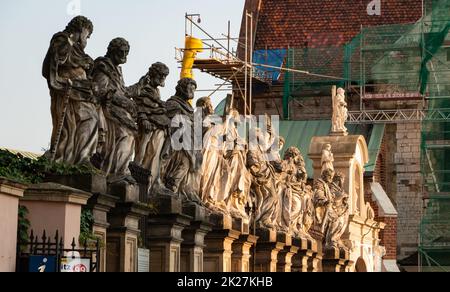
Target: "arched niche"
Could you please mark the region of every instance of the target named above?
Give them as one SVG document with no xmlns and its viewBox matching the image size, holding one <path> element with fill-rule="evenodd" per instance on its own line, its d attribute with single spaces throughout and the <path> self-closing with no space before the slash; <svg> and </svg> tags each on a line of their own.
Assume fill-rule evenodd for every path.
<svg viewBox="0 0 450 292">
<path fill-rule="evenodd" d="M 369 162 L 369 154 L 366 139 L 362 136 L 327 136 L 323 137 L 314 137 L 312 140 L 309 153 L 309 157 L 313 162 L 314 174 L 314 178 L 320 178 L 321 174 L 321 160 L 323 147 L 327 144 L 331 145 L 334 156 L 334 166 L 336 171 L 339 171 L 345 175 L 345 191 L 350 195 L 350 214 L 365 217 L 366 215 L 364 196 L 364 166 Z"/>
<path fill-rule="evenodd" d="M 363 258 L 360 257 L 356 262 L 355 267 L 355 271 L 357 272 L 364 273 L 368 272 L 367 266 L 366 263 Z"/>
</svg>

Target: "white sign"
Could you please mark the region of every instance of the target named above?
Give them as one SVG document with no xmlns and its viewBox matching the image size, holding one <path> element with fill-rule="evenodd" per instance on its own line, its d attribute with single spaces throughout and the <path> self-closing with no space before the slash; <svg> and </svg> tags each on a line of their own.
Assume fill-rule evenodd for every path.
<svg viewBox="0 0 450 292">
<path fill-rule="evenodd" d="M 367 7 L 367 13 L 369 16 L 373 16 L 375 15 L 380 16 L 381 14 L 381 0 L 374 0 L 370 2 Z"/>
<path fill-rule="evenodd" d="M 71 257 L 67 258 L 62 258 L 61 261 L 61 272 L 72 273 L 89 273 L 90 271 L 90 267 L 91 261 L 90 259 L 86 259 L 74 258 Z"/>
<path fill-rule="evenodd" d="M 142 273 L 145 272 L 147 273 L 150 272 L 150 251 L 146 249 L 138 249 L 138 272 Z"/>
</svg>

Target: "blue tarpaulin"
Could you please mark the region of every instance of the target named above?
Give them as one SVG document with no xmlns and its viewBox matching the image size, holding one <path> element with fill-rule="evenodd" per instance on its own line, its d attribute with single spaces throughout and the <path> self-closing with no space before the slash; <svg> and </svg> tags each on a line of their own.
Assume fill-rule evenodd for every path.
<svg viewBox="0 0 450 292">
<path fill-rule="evenodd" d="M 253 58 L 253 62 L 259 64 L 267 65 L 277 67 L 282 67 L 287 54 L 287 49 L 277 49 L 275 50 L 260 50 L 254 51 Z M 276 69 L 268 68 L 261 66 L 255 66 L 256 70 L 256 76 L 261 75 L 261 77 L 271 78 L 273 82 L 279 80 L 281 73 L 281 69 Z"/>
</svg>

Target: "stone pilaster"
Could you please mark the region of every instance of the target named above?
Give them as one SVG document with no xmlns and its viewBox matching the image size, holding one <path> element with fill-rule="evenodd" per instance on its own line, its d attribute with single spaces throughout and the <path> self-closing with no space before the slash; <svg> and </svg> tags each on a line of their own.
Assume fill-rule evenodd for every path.
<svg viewBox="0 0 450 292">
<path fill-rule="evenodd" d="M 214 214 L 210 217 L 213 224 L 213 230 L 209 232 L 205 239 L 206 243 L 204 265 L 204 272 L 232 272 L 232 243 L 239 238 L 242 230 L 234 230 L 232 226 L 236 226 L 236 223 L 233 223 L 233 219 L 229 216 Z"/>
<path fill-rule="evenodd" d="M 255 247 L 256 248 L 255 271 L 253 272 L 277 272 L 277 268 L 278 256 L 279 252 L 284 249 L 285 243 L 278 241 L 278 235 L 276 231 L 264 229 L 258 229 L 256 233 L 259 239 Z"/>
<path fill-rule="evenodd" d="M 258 237 L 252 235 L 246 234 L 242 234 L 237 240 L 233 242 L 232 249 L 233 249 L 232 260 L 232 272 L 250 272 L 252 265 L 253 261 L 251 251 L 253 246 L 257 243 Z"/>
<path fill-rule="evenodd" d="M 279 252 L 278 257 L 277 268 L 277 272 L 291 272 L 292 268 L 292 259 L 294 255 L 298 253 L 299 247 L 294 245 L 293 244 L 293 240 L 291 235 L 283 233 L 279 233 L 277 237 L 278 237 L 278 241 L 281 242 L 285 243 L 285 245 L 283 249 Z"/>
<path fill-rule="evenodd" d="M 110 222 L 110 226 L 107 232 L 107 272 L 137 272 L 137 259 L 138 239 L 140 234 L 139 225 L 139 220 L 143 217 L 148 215 L 150 211 L 147 206 L 141 205 L 140 203 L 126 202 L 128 203 L 121 202 L 116 204 L 116 206 L 108 215 L 108 221 Z"/>
<path fill-rule="evenodd" d="M 183 242 L 181 244 L 181 272 L 204 272 L 204 259 L 205 237 L 212 229 L 212 226 L 209 222 L 209 218 L 206 213 L 206 209 L 196 204 L 190 204 L 190 205 L 183 207 L 183 213 L 193 218 L 189 225 L 184 229 L 182 233 Z"/>
<path fill-rule="evenodd" d="M 149 216 L 147 228 L 148 244 L 150 251 L 150 272 L 181 272 L 181 244 L 183 241 L 182 233 L 184 229 L 190 225 L 193 218 L 182 214 L 182 201 L 176 196 L 159 196 L 154 199 L 159 214 Z"/>
</svg>

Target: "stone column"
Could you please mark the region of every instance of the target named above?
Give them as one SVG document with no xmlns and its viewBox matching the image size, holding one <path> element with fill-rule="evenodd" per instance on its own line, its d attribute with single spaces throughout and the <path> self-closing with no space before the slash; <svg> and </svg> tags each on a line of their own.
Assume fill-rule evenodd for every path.
<svg viewBox="0 0 450 292">
<path fill-rule="evenodd" d="M 181 272 L 181 243 L 183 242 L 182 233 L 185 228 L 190 225 L 192 218 L 182 214 L 182 202 L 178 197 L 168 196 L 159 196 L 154 200 L 157 205 L 158 214 L 149 216 L 147 228 L 148 243 L 150 251 L 150 272 Z"/>
<path fill-rule="evenodd" d="M 331 248 L 327 248 L 324 253 L 323 259 L 322 260 L 323 272 L 348 272 L 348 267 L 352 264 L 350 261 L 350 256 L 349 252 L 343 249 Z"/>
<path fill-rule="evenodd" d="M 278 253 L 277 272 L 291 272 L 292 264 L 292 259 L 295 254 L 297 254 L 299 247 L 293 245 L 293 240 L 291 235 L 283 233 L 279 233 L 277 237 L 279 242 L 281 242 L 285 243 L 285 245 L 283 249 Z"/>
<path fill-rule="evenodd" d="M 319 245 L 316 240 L 303 239 L 299 239 L 295 238 L 293 241 L 293 245 L 299 247 L 298 253 L 294 255 L 292 260 L 293 264 L 292 269 L 293 272 L 318 272 L 321 270 L 321 266 L 322 256 L 320 248 L 319 250 Z"/>
<path fill-rule="evenodd" d="M 1 229 L 2 238 L 7 240 L 1 240 L 0 249 L 0 272 L 15 272 L 16 266 L 17 239 L 18 219 L 18 214 L 19 200 L 23 195 L 26 186 L 24 185 L 0 178 L 0 220 L 2 228 Z"/>
<path fill-rule="evenodd" d="M 259 239 L 255 247 L 256 249 L 256 258 L 255 260 L 256 264 L 254 272 L 277 272 L 278 253 L 285 247 L 285 243 L 278 241 L 277 232 L 272 230 L 262 229 L 258 229 L 256 233 L 259 237 Z"/>
<path fill-rule="evenodd" d="M 111 225 L 108 222 L 108 214 L 110 210 L 114 208 L 119 199 L 116 197 L 111 196 L 102 194 L 95 194 L 88 200 L 88 206 L 92 211 L 94 219 L 93 226 L 93 232 L 96 237 L 100 238 L 103 245 L 100 250 L 101 255 L 100 260 L 101 263 L 100 268 L 100 272 L 106 272 L 107 262 L 106 260 L 107 256 L 107 252 L 106 248 L 107 242 L 107 231 Z"/>
<path fill-rule="evenodd" d="M 138 238 L 140 234 L 139 225 L 140 218 L 148 215 L 150 211 L 147 206 L 142 205 L 138 203 L 126 202 L 127 203 L 121 202 L 116 204 L 116 207 L 109 212 L 108 219 L 110 226 L 107 232 L 107 272 L 137 272 L 137 260 Z"/>
<path fill-rule="evenodd" d="M 232 272 L 249 272 L 251 271 L 250 267 L 252 266 L 250 260 L 252 256 L 251 251 L 252 247 L 257 243 L 258 237 L 253 235 L 246 234 L 242 234 L 237 240 L 233 242 L 232 247 Z"/>
<path fill-rule="evenodd" d="M 44 230 L 49 234 L 53 234 L 58 230 L 63 238 L 65 248 L 70 249 L 73 238 L 77 244 L 80 233 L 81 208 L 85 205 L 92 194 L 76 189 L 53 183 L 44 183 L 31 186 L 25 192 L 20 204 L 27 208 L 29 212 L 28 218 L 31 223 L 31 228 L 35 234 L 42 234 Z"/>
<path fill-rule="evenodd" d="M 241 230 L 233 230 L 233 221 L 231 217 L 223 215 L 212 214 L 211 221 L 213 224 L 213 230 L 209 232 L 205 239 L 206 243 L 204 263 L 204 272 L 232 272 L 232 261 L 231 257 L 232 253 L 232 245 L 234 241 L 238 239 L 241 234 Z"/>
<path fill-rule="evenodd" d="M 204 268 L 204 258 L 205 236 L 212 230 L 212 226 L 209 222 L 209 218 L 206 213 L 206 209 L 196 204 L 191 204 L 183 208 L 183 213 L 193 218 L 189 226 L 184 229 L 182 233 L 183 242 L 181 244 L 181 272 L 203 272 Z"/>
</svg>

